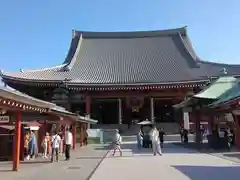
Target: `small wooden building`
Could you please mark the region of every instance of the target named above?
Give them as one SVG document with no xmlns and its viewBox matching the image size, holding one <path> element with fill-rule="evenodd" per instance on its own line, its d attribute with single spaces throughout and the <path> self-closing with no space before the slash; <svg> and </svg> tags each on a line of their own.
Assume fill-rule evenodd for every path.
<svg viewBox="0 0 240 180">
<path fill-rule="evenodd" d="M 209 106 L 210 109 L 218 116 L 225 120 L 226 123 L 227 121 L 228 126 L 232 126 L 233 131 L 234 130 L 235 139 L 235 144 L 239 149 L 240 147 L 240 81 L 237 79 L 234 78 L 232 79 L 234 84 L 231 89 L 230 89 L 220 96 L 217 101 L 216 101 L 210 105 Z"/>
<path fill-rule="evenodd" d="M 238 111 L 240 103 L 239 102 L 240 96 L 239 92 L 240 88 L 239 79 L 229 75 L 225 75 L 220 77 L 216 80 L 211 83 L 204 89 L 200 92 L 194 95 L 188 99 L 177 105 L 174 106 L 177 108 L 183 108 L 183 110 L 188 111 L 194 116 L 195 122 L 194 121 L 196 132 L 196 141 L 199 142 L 200 123 L 203 117 L 208 123 L 207 127 L 210 132 L 214 131 L 217 133 L 222 129 L 229 128 L 234 129 L 235 138 L 236 146 L 240 147 L 240 137 L 239 118 Z"/>
<path fill-rule="evenodd" d="M 23 157 L 23 124 L 27 124 L 32 121 L 43 121 L 46 123 L 51 122 L 57 124 L 70 124 L 73 128 L 73 148 L 75 148 L 76 140 L 76 124 L 79 123 L 85 124 L 88 123 L 96 123 L 97 121 L 92 120 L 88 118 L 79 116 L 76 114 L 70 112 L 63 108 L 51 103 L 37 99 L 12 89 L 8 89 L 4 87 L 0 87 L 0 137 L 2 138 L 1 143 L 1 149 L 5 149 L 0 152 L 3 159 L 5 158 L 6 160 L 13 159 L 13 170 L 18 170 L 20 161 Z M 83 127 L 81 130 L 81 134 L 85 133 Z"/>
</svg>

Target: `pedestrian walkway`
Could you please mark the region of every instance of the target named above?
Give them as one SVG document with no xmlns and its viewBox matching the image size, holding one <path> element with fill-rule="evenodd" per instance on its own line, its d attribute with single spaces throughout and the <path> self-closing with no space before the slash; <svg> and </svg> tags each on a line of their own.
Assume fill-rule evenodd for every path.
<svg viewBox="0 0 240 180">
<path fill-rule="evenodd" d="M 10 167 L 11 170 L 11 164 L 6 162 L 0 163 L 0 175 L 6 180 L 45 180 L 50 179 L 55 180 L 84 180 L 88 179 L 91 174 L 95 169 L 106 154 L 108 150 L 108 147 L 100 145 L 89 145 L 86 147 L 78 148 L 72 152 L 70 161 L 64 161 L 64 156 L 61 157 L 59 162 L 51 163 L 31 163 L 31 162 L 20 165 L 20 172 L 6 172 L 6 166 Z"/>
<path fill-rule="evenodd" d="M 109 152 L 107 156 L 103 161 L 99 167 L 92 176 L 91 180 L 113 180 L 135 179 L 139 180 L 154 179 L 181 180 L 224 180 L 228 179 L 235 180 L 239 179 L 239 175 L 240 167 L 238 164 L 231 161 L 207 154 L 202 154 L 196 151 L 173 145 L 174 144 L 165 144 L 164 152 L 163 156 L 153 156 L 150 149 L 137 150 L 136 144 L 130 143 L 124 143 L 123 146 L 124 152 L 122 157 L 112 157 L 111 152 Z"/>
</svg>

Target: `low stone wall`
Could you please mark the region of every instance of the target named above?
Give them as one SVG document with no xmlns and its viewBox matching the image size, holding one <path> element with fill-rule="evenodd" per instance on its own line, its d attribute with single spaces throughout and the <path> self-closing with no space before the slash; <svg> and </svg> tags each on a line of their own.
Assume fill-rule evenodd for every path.
<svg viewBox="0 0 240 180">
<path fill-rule="evenodd" d="M 118 129 L 88 129 L 88 139 L 95 139 L 93 140 L 99 139 L 99 142 L 103 144 L 108 143 L 109 143 L 113 142 L 116 134 L 116 130 Z"/>
<path fill-rule="evenodd" d="M 116 129 L 102 129 L 101 131 L 100 138 L 100 142 L 105 144 L 106 143 L 111 143 L 115 140 L 116 134 Z"/>
</svg>

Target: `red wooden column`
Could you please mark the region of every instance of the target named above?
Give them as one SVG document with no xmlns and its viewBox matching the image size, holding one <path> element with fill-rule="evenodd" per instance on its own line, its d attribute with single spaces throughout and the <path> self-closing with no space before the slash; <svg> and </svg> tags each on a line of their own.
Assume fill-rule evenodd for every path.
<svg viewBox="0 0 240 180">
<path fill-rule="evenodd" d="M 232 114 L 234 118 L 235 126 L 234 124 L 235 128 L 235 141 L 237 148 L 240 148 L 240 128 L 238 122 L 238 118 L 236 114 L 232 113 Z"/>
<path fill-rule="evenodd" d="M 84 123 L 83 130 L 83 136 L 85 140 L 86 137 L 86 133 L 88 124 L 86 123 Z M 86 145 L 84 142 L 83 145 Z M 83 141 L 84 141 L 84 140 L 83 140 Z"/>
<path fill-rule="evenodd" d="M 21 146 L 20 148 L 21 144 L 21 114 L 20 112 L 16 112 L 16 116 L 15 129 L 14 146 L 13 155 L 13 165 L 12 170 L 14 171 L 18 171 L 20 163 L 20 152 Z"/>
<path fill-rule="evenodd" d="M 84 126 L 83 128 L 84 124 L 82 122 L 80 125 L 80 146 L 83 146 L 84 134 L 84 129 L 83 131 Z"/>
<path fill-rule="evenodd" d="M 65 154 L 65 147 L 66 149 L 65 144 L 65 140 L 66 136 L 65 138 L 66 130 L 66 124 L 64 124 L 63 127 L 63 133 L 62 131 L 63 135 L 62 134 L 63 138 L 63 143 L 62 141 L 63 145 L 63 151 Z"/>
<path fill-rule="evenodd" d="M 72 125 L 72 129 L 73 143 L 72 148 L 75 149 L 76 147 L 76 124 L 74 124 Z"/>
<path fill-rule="evenodd" d="M 85 98 L 85 108 L 86 114 L 89 118 L 90 117 L 91 109 L 91 100 L 90 96 L 86 95 Z"/>
</svg>

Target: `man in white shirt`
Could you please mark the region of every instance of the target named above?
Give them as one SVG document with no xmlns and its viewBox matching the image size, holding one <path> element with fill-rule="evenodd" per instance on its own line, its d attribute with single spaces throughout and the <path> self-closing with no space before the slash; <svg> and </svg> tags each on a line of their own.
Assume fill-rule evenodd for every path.
<svg viewBox="0 0 240 180">
<path fill-rule="evenodd" d="M 114 147 L 113 155 L 114 157 L 115 153 L 117 149 L 120 153 L 120 156 L 122 156 L 122 152 L 121 148 L 122 138 L 120 134 L 119 130 L 116 130 L 116 134 L 114 142 Z"/>
<path fill-rule="evenodd" d="M 159 132 L 156 127 L 154 127 L 152 133 L 151 142 L 152 140 L 152 148 L 154 157 L 157 153 L 160 155 L 162 155 L 162 153 L 160 145 Z"/>
<path fill-rule="evenodd" d="M 73 138 L 72 134 L 69 129 L 70 128 L 68 128 L 65 133 L 65 146 L 66 144 L 65 151 L 65 156 L 66 160 L 69 160 L 70 158 L 70 150 L 72 146 L 73 142 Z"/>
<path fill-rule="evenodd" d="M 51 162 L 53 162 L 54 158 L 54 154 L 56 157 L 56 161 L 58 162 L 60 144 L 61 142 L 61 137 L 57 134 L 59 133 L 55 132 L 51 139 L 52 145 L 52 151 Z"/>
</svg>

